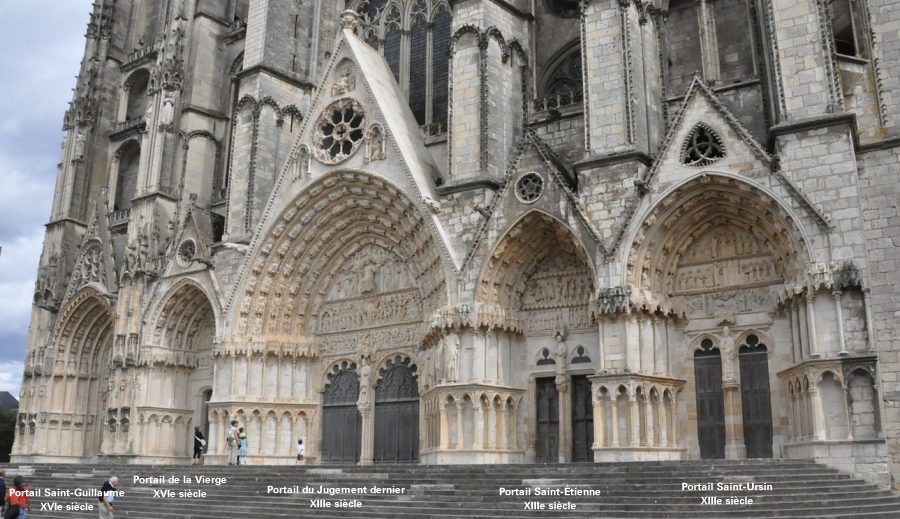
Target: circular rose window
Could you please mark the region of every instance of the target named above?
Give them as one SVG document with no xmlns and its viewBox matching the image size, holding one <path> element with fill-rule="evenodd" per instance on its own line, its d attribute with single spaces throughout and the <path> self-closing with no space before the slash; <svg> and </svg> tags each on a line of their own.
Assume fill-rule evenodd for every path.
<svg viewBox="0 0 900 519">
<path fill-rule="evenodd" d="M 186 239 L 179 244 L 176 258 L 178 263 L 183 267 L 189 266 L 194 259 L 196 252 L 196 243 L 191 239 Z"/>
<path fill-rule="evenodd" d="M 316 133 L 315 137 L 317 145 L 314 152 L 317 159 L 326 164 L 337 164 L 348 158 L 355 152 L 363 138 L 364 130 L 364 116 L 361 106 L 355 101 L 351 99 L 344 99 L 334 103 L 324 111 L 316 125 Z"/>
<path fill-rule="evenodd" d="M 516 195 L 519 200 L 524 203 L 534 203 L 541 195 L 543 190 L 544 184 L 543 178 L 537 173 L 533 172 L 528 172 L 519 177 L 515 186 Z"/>
</svg>

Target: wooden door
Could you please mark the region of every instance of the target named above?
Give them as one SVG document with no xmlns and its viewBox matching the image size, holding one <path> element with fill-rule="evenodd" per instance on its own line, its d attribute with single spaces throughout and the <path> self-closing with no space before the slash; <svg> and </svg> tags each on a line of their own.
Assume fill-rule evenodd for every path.
<svg viewBox="0 0 900 519">
<path fill-rule="evenodd" d="M 593 439 L 593 411 L 591 393 L 591 383 L 586 375 L 572 376 L 572 445 L 573 449 L 572 456 L 572 461 L 593 461 L 593 453 L 592 449 Z"/>
<path fill-rule="evenodd" d="M 698 436 L 701 458 L 706 459 L 725 459 L 725 420 L 724 401 L 722 385 L 722 364 L 720 352 L 717 348 L 712 348 L 712 342 L 707 338 L 702 344 L 707 347 L 695 353 L 694 363 L 696 388 Z"/>
<path fill-rule="evenodd" d="M 771 458 L 773 454 L 773 433 L 767 355 L 767 347 L 759 342 L 755 335 L 751 335 L 746 338 L 748 342 L 739 349 L 743 426 L 746 449 L 748 458 Z"/>
<path fill-rule="evenodd" d="M 559 422 L 558 411 L 559 407 L 558 394 L 554 378 L 543 378 L 537 379 L 536 388 L 537 420 L 536 453 L 538 462 L 557 462 L 559 457 Z"/>
<path fill-rule="evenodd" d="M 359 380 L 354 368 L 344 368 L 333 375 L 324 395 L 323 415 L 322 460 L 326 463 L 357 463 L 360 458 L 361 436 L 361 417 L 357 407 L 357 400 L 359 396 Z"/>
<path fill-rule="evenodd" d="M 419 398 L 417 382 L 408 364 L 396 364 L 386 370 L 376 387 L 375 414 L 374 461 L 382 463 L 408 463 L 417 462 L 419 458 Z"/>
</svg>

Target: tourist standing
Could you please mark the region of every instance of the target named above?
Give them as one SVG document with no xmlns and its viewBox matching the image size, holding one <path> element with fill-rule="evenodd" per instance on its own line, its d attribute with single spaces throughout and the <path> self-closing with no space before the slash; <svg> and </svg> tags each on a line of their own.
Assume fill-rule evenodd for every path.
<svg viewBox="0 0 900 519">
<path fill-rule="evenodd" d="M 25 519 L 28 510 L 30 510 L 30 500 L 28 496 L 28 488 L 21 476 L 15 476 L 13 483 L 13 487 L 8 489 L 5 495 L 6 508 L 3 515 L 4 519 Z"/>
<path fill-rule="evenodd" d="M 238 451 L 237 448 L 239 440 L 239 433 L 236 420 L 233 420 L 226 436 L 226 452 L 229 465 L 234 465 L 236 457 Z"/>
<path fill-rule="evenodd" d="M 297 451 L 297 464 L 299 465 L 304 464 L 305 452 L 305 446 L 303 442 L 302 438 L 298 438 Z"/>
<path fill-rule="evenodd" d="M 116 496 L 116 489 L 118 482 L 118 477 L 113 476 L 102 485 L 101 490 L 101 494 L 98 498 L 100 504 L 99 519 L 114 519 L 114 509 L 112 504 Z"/>
<path fill-rule="evenodd" d="M 247 461 L 247 434 L 244 428 L 242 426 L 239 430 L 239 440 L 238 463 L 239 465 L 242 464 L 246 465 Z"/>
<path fill-rule="evenodd" d="M 194 442 L 194 448 L 192 461 L 192 465 L 201 464 L 202 458 L 203 450 L 206 444 L 205 438 L 203 434 L 200 430 L 200 426 L 195 426 L 193 438 Z"/>
</svg>

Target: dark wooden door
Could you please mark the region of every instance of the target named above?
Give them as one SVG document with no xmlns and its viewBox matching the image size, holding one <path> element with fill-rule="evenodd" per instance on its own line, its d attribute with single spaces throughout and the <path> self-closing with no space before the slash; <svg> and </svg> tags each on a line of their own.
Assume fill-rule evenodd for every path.
<svg viewBox="0 0 900 519">
<path fill-rule="evenodd" d="M 559 422 L 558 411 L 559 405 L 558 394 L 554 378 L 542 378 L 537 380 L 536 388 L 537 420 L 536 453 L 538 462 L 553 462 L 558 461 L 559 451 Z"/>
<path fill-rule="evenodd" d="M 747 338 L 747 344 L 741 347 L 739 351 L 743 425 L 745 444 L 748 458 L 771 458 L 773 454 L 773 433 L 767 357 L 767 349 L 765 345 L 759 344 L 756 336 L 752 335 Z"/>
<path fill-rule="evenodd" d="M 375 414 L 374 461 L 384 463 L 409 463 L 418 461 L 419 455 L 419 398 L 417 382 L 410 367 L 405 364 L 396 364 L 386 370 L 376 387 Z"/>
<path fill-rule="evenodd" d="M 359 394 L 359 380 L 354 368 L 345 368 L 333 375 L 324 395 L 323 415 L 322 460 L 327 463 L 357 463 L 360 458 L 361 436 L 361 417 L 356 405 Z"/>
<path fill-rule="evenodd" d="M 725 421 L 724 402 L 722 384 L 722 363 L 720 353 L 716 347 L 696 352 L 694 361 L 696 388 L 698 436 L 701 458 L 708 459 L 725 459 Z"/>
<path fill-rule="evenodd" d="M 573 446 L 572 461 L 593 461 L 592 445 L 593 441 L 593 411 L 591 393 L 591 383 L 586 375 L 572 376 L 572 428 Z"/>
</svg>

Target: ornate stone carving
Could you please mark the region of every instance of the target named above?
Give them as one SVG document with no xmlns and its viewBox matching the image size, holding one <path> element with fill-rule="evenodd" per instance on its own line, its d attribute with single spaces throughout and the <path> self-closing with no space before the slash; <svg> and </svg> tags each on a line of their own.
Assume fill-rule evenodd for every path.
<svg viewBox="0 0 900 519">
<path fill-rule="evenodd" d="M 338 164 L 351 156 L 358 148 L 363 139 L 365 116 L 362 106 L 353 99 L 347 98 L 337 101 L 325 109 L 316 124 L 315 140 L 316 146 L 313 151 L 316 158 L 323 163 L 331 165 Z"/>
<path fill-rule="evenodd" d="M 383 160 L 386 158 L 386 140 L 384 132 L 380 125 L 375 124 L 369 127 L 366 133 L 366 149 L 364 159 L 364 163 Z"/>
<path fill-rule="evenodd" d="M 356 89 L 356 77 L 352 72 L 352 65 L 346 64 L 339 73 L 337 81 L 333 84 L 331 94 L 335 97 L 349 94 Z"/>
</svg>

